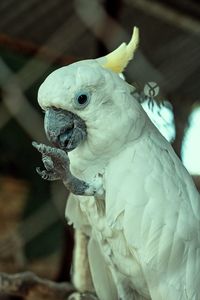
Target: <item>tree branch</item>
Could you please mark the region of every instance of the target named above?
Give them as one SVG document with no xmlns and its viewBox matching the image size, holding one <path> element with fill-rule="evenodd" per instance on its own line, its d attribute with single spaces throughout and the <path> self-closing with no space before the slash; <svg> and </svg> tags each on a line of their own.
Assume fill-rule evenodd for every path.
<svg viewBox="0 0 200 300">
<path fill-rule="evenodd" d="M 19 296 L 26 300 L 75 300 L 79 299 L 80 300 L 98 300 L 94 293 L 85 293 L 79 294 L 77 291 L 76 293 L 74 288 L 71 284 L 66 282 L 62 283 L 58 283 L 45 279 L 40 278 L 32 272 L 26 272 L 20 273 L 10 275 L 5 273 L 0 273 L 0 300 L 2 295 L 6 295 Z"/>
<path fill-rule="evenodd" d="M 9 275 L 5 273 L 0 273 L 0 294 L 5 294 L 10 295 L 19 296 L 25 299 L 36 299 L 41 300 L 45 299 L 52 300 L 66 300 L 70 294 L 74 292 L 75 289 L 73 287 L 70 283 L 57 283 L 46 279 L 42 279 L 37 276 L 33 273 L 29 272 L 25 272 L 23 273 L 18 273 L 13 275 Z"/>
</svg>

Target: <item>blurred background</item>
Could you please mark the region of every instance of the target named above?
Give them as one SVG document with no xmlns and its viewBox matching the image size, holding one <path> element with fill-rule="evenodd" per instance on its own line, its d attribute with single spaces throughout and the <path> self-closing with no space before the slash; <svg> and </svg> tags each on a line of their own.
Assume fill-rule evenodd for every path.
<svg viewBox="0 0 200 300">
<path fill-rule="evenodd" d="M 199 190 L 200 188 L 200 49 L 200 5 L 198 0 L 158 0 L 154 1 L 142 0 L 49 0 L 45 1 L 33 0 L 22 1 L 12 0 L 0 0 L 0 7 L 0 272 L 13 273 L 26 270 L 30 270 L 43 277 L 58 281 L 69 280 L 73 245 L 73 230 L 67 225 L 64 214 L 68 193 L 60 182 L 48 182 L 41 180 L 34 170 L 41 162 L 41 157 L 31 146 L 32 140 L 47 143 L 43 127 L 43 115 L 37 103 L 37 91 L 44 78 L 55 69 L 79 60 L 102 56 L 113 50 L 123 42 L 129 42 L 133 26 L 138 26 L 140 30 L 140 45 L 134 59 L 129 65 L 125 73 L 126 80 L 135 85 L 138 91 L 143 97 L 143 106 L 153 120 L 173 146 L 176 152 L 192 175 Z M 154 94 L 158 105 L 151 106 L 148 101 L 149 83 L 155 83 L 160 88 Z"/>
</svg>

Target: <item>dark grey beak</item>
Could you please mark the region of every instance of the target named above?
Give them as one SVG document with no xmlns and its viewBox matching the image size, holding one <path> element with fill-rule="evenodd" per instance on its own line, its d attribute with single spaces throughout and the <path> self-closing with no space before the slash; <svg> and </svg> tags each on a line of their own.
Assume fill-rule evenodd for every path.
<svg viewBox="0 0 200 300">
<path fill-rule="evenodd" d="M 46 135 L 49 140 L 54 146 L 59 148 L 67 152 L 71 151 L 77 147 L 80 143 L 84 141 L 87 135 L 86 127 L 85 123 L 81 118 L 74 114 L 68 111 L 62 109 L 52 108 L 46 109 L 44 123 Z"/>
</svg>

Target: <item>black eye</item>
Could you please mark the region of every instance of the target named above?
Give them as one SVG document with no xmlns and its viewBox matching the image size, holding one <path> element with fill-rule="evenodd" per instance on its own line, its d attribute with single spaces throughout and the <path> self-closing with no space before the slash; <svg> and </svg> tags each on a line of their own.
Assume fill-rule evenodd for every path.
<svg viewBox="0 0 200 300">
<path fill-rule="evenodd" d="M 80 105 L 84 105 L 88 100 L 88 98 L 86 94 L 82 94 L 78 96 L 77 100 Z"/>
<path fill-rule="evenodd" d="M 78 109 L 82 109 L 84 108 L 89 104 L 90 98 L 89 94 L 85 93 L 80 93 L 76 95 L 74 103 L 75 104 L 75 108 Z"/>
</svg>

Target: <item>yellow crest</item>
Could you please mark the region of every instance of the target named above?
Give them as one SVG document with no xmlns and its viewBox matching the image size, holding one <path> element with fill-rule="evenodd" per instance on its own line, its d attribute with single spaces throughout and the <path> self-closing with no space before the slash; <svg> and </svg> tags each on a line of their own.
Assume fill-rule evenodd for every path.
<svg viewBox="0 0 200 300">
<path fill-rule="evenodd" d="M 98 59 L 97 60 L 103 67 L 111 70 L 114 72 L 118 73 L 122 73 L 128 64 L 128 63 L 133 57 L 138 45 L 139 41 L 139 29 L 136 27 L 134 27 L 132 37 L 128 45 L 126 43 L 122 43 L 119 47 L 112 52 L 105 56 Z"/>
</svg>

